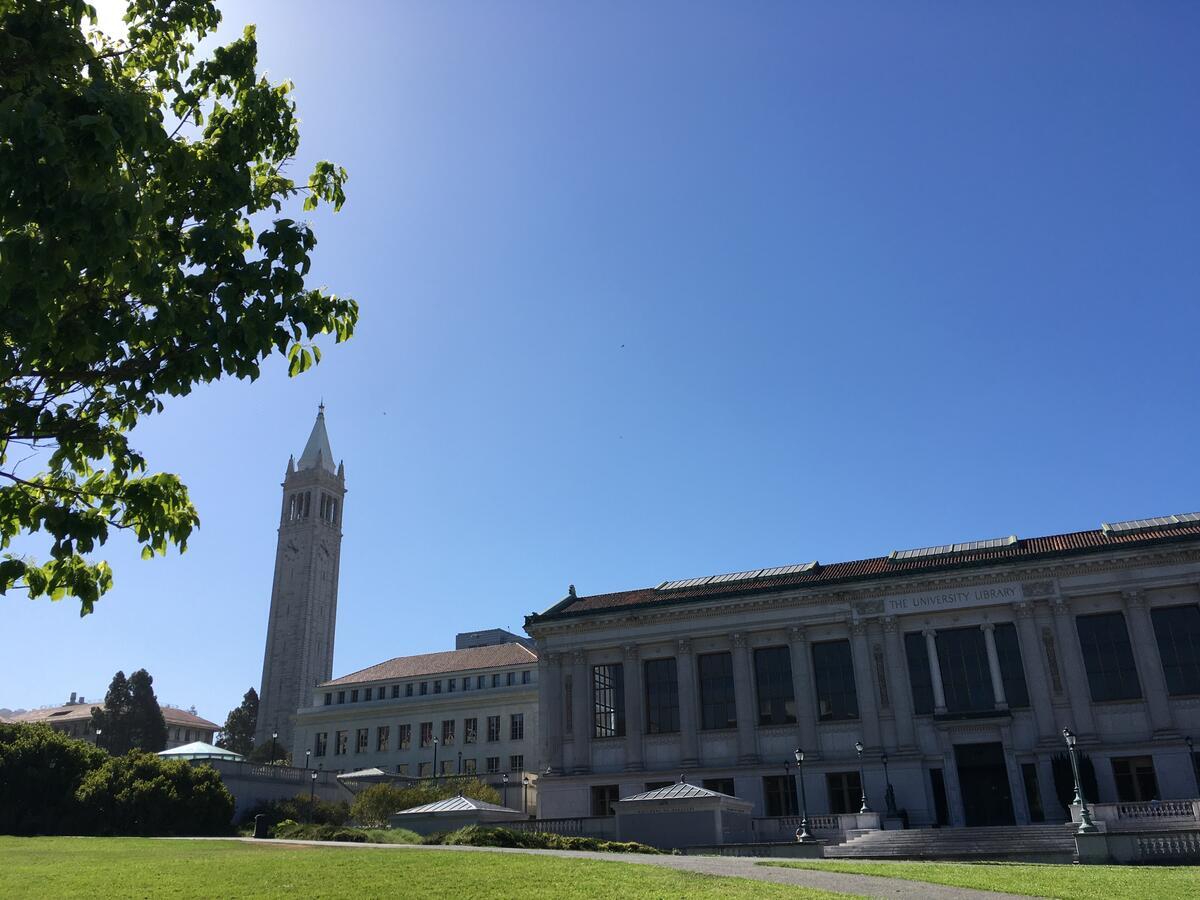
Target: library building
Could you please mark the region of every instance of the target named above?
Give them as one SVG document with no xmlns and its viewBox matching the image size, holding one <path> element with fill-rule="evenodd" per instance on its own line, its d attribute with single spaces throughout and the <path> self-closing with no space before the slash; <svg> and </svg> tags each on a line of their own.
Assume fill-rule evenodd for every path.
<svg viewBox="0 0 1200 900">
<path fill-rule="evenodd" d="M 539 816 L 546 818 L 612 815 L 616 801 L 684 781 L 749 802 L 756 820 L 797 816 L 802 802 L 813 817 L 873 811 L 913 827 L 1007 825 L 1065 821 L 1072 780 L 1064 729 L 1072 735 L 1089 801 L 1116 803 L 1200 797 L 1193 734 L 1200 740 L 1200 513 L 1104 524 L 1095 530 L 1028 538 L 1014 536 L 893 552 L 886 556 L 839 563 L 816 562 L 664 582 L 653 587 L 589 596 L 575 592 L 525 622 L 538 650 Z"/>
</svg>

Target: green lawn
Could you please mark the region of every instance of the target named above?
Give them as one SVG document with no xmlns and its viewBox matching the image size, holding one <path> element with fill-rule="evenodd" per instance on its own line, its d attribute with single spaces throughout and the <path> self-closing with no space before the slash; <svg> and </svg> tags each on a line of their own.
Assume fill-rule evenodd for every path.
<svg viewBox="0 0 1200 900">
<path fill-rule="evenodd" d="M 1200 896 L 1200 867 L 1139 867 L 1131 866 L 937 863 L 933 862 L 866 862 L 831 860 L 819 862 L 782 862 L 761 864 L 889 877 L 1017 894 L 1073 900 L 1177 900 L 1194 900 Z"/>
<path fill-rule="evenodd" d="M 338 898 L 446 896 L 461 898 L 556 898 L 566 896 L 594 898 L 788 898 L 800 900 L 841 896 L 817 891 L 732 878 L 719 878 L 626 863 L 490 852 L 289 846 L 207 841 L 165 841 L 131 838 L 0 838 L 0 898 L 188 898 L 307 897 Z"/>
</svg>

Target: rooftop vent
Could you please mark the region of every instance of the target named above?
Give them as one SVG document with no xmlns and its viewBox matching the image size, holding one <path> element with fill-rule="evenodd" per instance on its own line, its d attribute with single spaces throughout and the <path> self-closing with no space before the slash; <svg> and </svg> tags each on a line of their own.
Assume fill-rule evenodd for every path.
<svg viewBox="0 0 1200 900">
<path fill-rule="evenodd" d="M 664 582 L 658 586 L 657 590 L 664 591 L 695 587 L 712 584 L 721 584 L 755 580 L 800 573 L 812 570 L 819 564 L 816 560 L 806 563 L 747 571 Z"/>
<path fill-rule="evenodd" d="M 895 550 L 888 556 L 891 561 L 900 561 L 953 555 L 984 550 L 998 549 L 1015 545 L 1018 540 L 1016 534 L 1005 537 L 906 550 Z"/>
<path fill-rule="evenodd" d="M 1135 534 L 1183 524 L 1192 524 L 1200 522 L 1200 513 L 1187 513 L 1176 515 L 1130 520 L 1113 523 L 1102 523 L 1102 531 L 1107 535 Z"/>
</svg>

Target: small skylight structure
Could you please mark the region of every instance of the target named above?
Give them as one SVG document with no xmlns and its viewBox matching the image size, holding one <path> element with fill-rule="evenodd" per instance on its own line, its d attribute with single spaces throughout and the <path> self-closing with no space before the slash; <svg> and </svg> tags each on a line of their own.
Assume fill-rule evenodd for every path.
<svg viewBox="0 0 1200 900">
<path fill-rule="evenodd" d="M 963 553 L 1004 548 L 1015 545 L 1019 540 L 1015 534 L 1004 537 L 905 550 L 895 550 L 888 556 L 891 561 L 903 561 L 953 555 Z"/>
<path fill-rule="evenodd" d="M 1177 525 L 1200 523 L 1200 513 L 1189 513 L 1159 517 L 1129 520 L 1113 523 L 1102 523 L 1102 531 L 1107 535 L 1134 534 Z"/>
<path fill-rule="evenodd" d="M 818 564 L 818 561 L 764 569 L 750 570 L 740 572 L 663 582 L 656 590 L 664 591 L 681 589 L 713 584 L 722 584 L 756 580 L 805 572 L 814 569 Z"/>
</svg>

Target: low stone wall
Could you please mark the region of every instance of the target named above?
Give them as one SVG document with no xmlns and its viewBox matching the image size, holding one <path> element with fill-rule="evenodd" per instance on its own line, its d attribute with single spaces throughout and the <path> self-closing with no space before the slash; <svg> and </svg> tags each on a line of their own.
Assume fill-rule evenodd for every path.
<svg viewBox="0 0 1200 900">
<path fill-rule="evenodd" d="M 801 843 L 794 841 L 790 842 L 751 843 L 691 846 L 683 849 L 684 855 L 706 855 L 816 859 L 823 858 L 824 842 Z"/>
<path fill-rule="evenodd" d="M 564 818 L 524 820 L 506 823 L 503 827 L 516 831 L 549 833 L 567 836 L 589 837 L 605 840 L 617 840 L 616 816 L 592 816 L 590 817 L 568 817 Z"/>
<path fill-rule="evenodd" d="M 320 771 L 314 787 L 312 780 L 312 770 L 289 766 L 280 766 L 216 759 L 193 760 L 193 765 L 209 765 L 221 774 L 222 780 L 235 799 L 234 821 L 238 822 L 246 811 L 264 802 L 311 795 L 324 801 L 351 801 L 353 795 L 336 781 L 336 773 Z"/>
<path fill-rule="evenodd" d="M 1200 864 L 1200 830 L 1186 831 L 1177 830 L 1159 831 L 1140 830 L 1136 832 L 1115 833 L 1111 831 L 1076 835 L 1079 862 L 1087 864 Z"/>
</svg>

